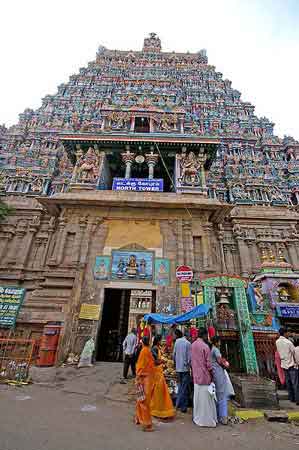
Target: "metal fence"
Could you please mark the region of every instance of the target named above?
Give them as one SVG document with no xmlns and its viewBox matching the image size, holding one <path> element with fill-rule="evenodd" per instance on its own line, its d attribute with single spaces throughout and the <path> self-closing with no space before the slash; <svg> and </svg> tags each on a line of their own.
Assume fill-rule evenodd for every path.
<svg viewBox="0 0 299 450">
<path fill-rule="evenodd" d="M 36 349 L 36 340 L 22 339 L 0 338 L 0 380 L 3 381 L 26 382 L 29 377 L 29 371 Z"/>
</svg>

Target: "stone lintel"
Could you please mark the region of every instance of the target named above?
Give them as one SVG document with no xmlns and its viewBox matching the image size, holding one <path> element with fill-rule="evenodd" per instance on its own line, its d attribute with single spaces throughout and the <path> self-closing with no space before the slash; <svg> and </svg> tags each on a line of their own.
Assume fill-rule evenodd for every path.
<svg viewBox="0 0 299 450">
<path fill-rule="evenodd" d="M 167 210 L 180 209 L 184 209 L 207 211 L 211 213 L 210 221 L 216 222 L 221 221 L 227 216 L 233 208 L 233 205 L 202 197 L 195 194 L 154 193 L 145 192 L 128 192 L 110 191 L 100 191 L 59 194 L 49 198 L 40 198 L 39 201 L 51 214 L 58 215 L 63 208 L 68 207 L 90 207 L 97 206 L 121 208 L 126 207 L 148 209 L 163 209 Z"/>
</svg>

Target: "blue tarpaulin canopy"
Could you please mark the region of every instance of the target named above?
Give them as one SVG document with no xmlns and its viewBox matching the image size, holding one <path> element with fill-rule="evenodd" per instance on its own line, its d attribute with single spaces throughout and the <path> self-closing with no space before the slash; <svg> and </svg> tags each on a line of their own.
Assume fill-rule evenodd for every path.
<svg viewBox="0 0 299 450">
<path fill-rule="evenodd" d="M 181 324 L 193 319 L 201 317 L 206 316 L 209 312 L 212 309 L 210 305 L 203 304 L 195 307 L 186 313 L 180 315 L 174 316 L 167 315 L 163 314 L 155 313 L 146 314 L 144 317 L 145 322 L 150 320 L 152 323 L 169 324 Z"/>
</svg>

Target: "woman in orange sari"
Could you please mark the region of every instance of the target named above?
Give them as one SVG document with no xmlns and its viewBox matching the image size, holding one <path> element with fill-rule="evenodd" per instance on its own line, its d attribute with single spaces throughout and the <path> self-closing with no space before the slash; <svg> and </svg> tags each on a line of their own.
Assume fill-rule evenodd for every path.
<svg viewBox="0 0 299 450">
<path fill-rule="evenodd" d="M 150 406 L 151 410 L 151 415 L 158 418 L 172 420 L 175 415 L 175 409 L 171 398 L 169 393 L 168 388 L 163 372 L 163 367 L 161 363 L 161 353 L 160 348 L 162 336 L 158 336 L 154 338 L 152 353 L 155 361 L 154 378 L 154 384 Z"/>
<path fill-rule="evenodd" d="M 140 397 L 137 397 L 136 410 L 136 419 L 135 417 L 136 424 L 141 424 L 144 431 L 153 431 L 151 414 L 150 407 L 153 389 L 154 376 L 155 364 L 151 351 L 149 347 L 149 339 L 146 335 L 142 339 L 142 349 L 139 355 L 136 366 L 136 379 L 137 391 L 142 391 Z"/>
</svg>

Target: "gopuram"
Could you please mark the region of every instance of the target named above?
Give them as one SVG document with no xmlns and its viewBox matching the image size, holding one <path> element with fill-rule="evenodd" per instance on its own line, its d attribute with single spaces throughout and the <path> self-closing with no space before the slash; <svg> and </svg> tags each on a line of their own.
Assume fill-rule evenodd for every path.
<svg viewBox="0 0 299 450">
<path fill-rule="evenodd" d="M 58 361 L 63 361 L 70 352 L 78 353 L 89 336 L 96 338 L 96 359 L 105 360 L 116 354 L 129 326 L 136 325 L 145 313 L 153 311 L 174 314 L 200 297 L 212 306 L 210 320 L 223 338 L 227 355 L 236 370 L 274 376 L 273 350 L 278 326 L 285 323 L 294 333 L 299 333 L 299 143 L 290 137 L 280 138 L 274 135 L 271 120 L 255 116 L 253 104 L 242 101 L 240 92 L 209 63 L 205 49 L 195 53 L 163 53 L 158 35 L 152 33 L 145 39 L 142 51 L 117 51 L 99 47 L 96 58 L 59 87 L 56 94 L 46 96 L 38 110 L 26 109 L 15 126 L 0 128 L 0 186 L 2 199 L 14 209 L 0 225 L 0 288 L 15 287 L 24 289 L 24 300 L 17 316 L 14 337 L 40 339 L 46 325 L 53 324 L 61 328 L 57 352 Z M 193 270 L 193 282 L 184 291 L 176 278 L 176 266 L 189 265 Z M 7 335 L 10 331 L 3 324 L 0 335 Z"/>
</svg>

